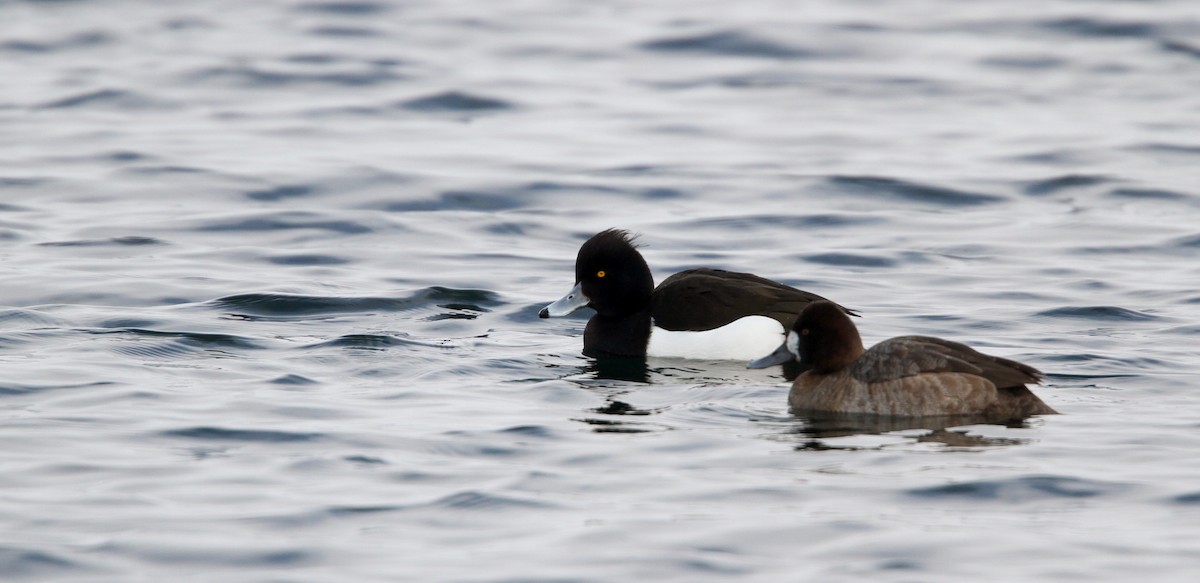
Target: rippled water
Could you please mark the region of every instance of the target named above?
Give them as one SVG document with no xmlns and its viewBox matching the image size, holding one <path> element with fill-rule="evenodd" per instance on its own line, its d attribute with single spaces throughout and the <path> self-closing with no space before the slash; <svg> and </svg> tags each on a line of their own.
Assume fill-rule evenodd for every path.
<svg viewBox="0 0 1200 583">
<path fill-rule="evenodd" d="M 296 1 L 152 3 L 111 0 L 0 3 L 0 562 L 2 580 L 275 581 L 985 580 L 1190 581 L 1200 567 L 1200 395 L 1196 388 L 1200 246 L 1200 19 L 1193 1 L 839 2 L 468 2 Z M 617 369 L 579 355 L 585 315 L 542 322 L 536 311 L 571 287 L 575 249 L 586 236 L 609 226 L 638 231 L 657 278 L 699 264 L 755 272 L 859 308 L 866 342 L 906 333 L 947 336 L 1049 372 L 1039 395 L 1064 414 L 1024 425 L 821 427 L 788 414 L 778 371 L 746 371 L 740 362 L 655 361 Z"/>
</svg>

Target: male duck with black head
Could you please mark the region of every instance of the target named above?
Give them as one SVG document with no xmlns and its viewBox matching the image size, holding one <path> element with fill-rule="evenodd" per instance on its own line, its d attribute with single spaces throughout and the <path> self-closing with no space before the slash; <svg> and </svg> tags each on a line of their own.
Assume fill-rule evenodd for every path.
<svg viewBox="0 0 1200 583">
<path fill-rule="evenodd" d="M 656 289 L 648 265 L 634 244 L 634 237 L 625 230 L 609 229 L 594 235 L 581 246 L 575 264 L 576 284 L 568 294 L 540 311 L 539 316 L 544 318 L 565 316 L 586 306 L 596 310 L 585 328 L 583 354 L 593 357 L 666 357 L 745 360 L 761 354 L 778 344 L 801 308 L 814 301 L 823 300 L 820 296 L 751 274 L 704 268 L 686 270 L 667 278 Z"/>
<path fill-rule="evenodd" d="M 1028 389 L 1025 383 L 1036 384 L 1042 380 L 1042 373 L 1032 367 L 1011 360 L 983 354 L 956 342 L 926 336 L 902 336 L 883 341 L 865 351 L 858 330 L 837 305 L 819 301 L 807 305 L 796 320 L 784 343 L 774 353 L 749 363 L 750 368 L 762 368 L 795 359 L 805 371 L 796 378 L 789 394 L 789 406 L 795 413 L 860 414 L 898 417 L 977 416 L 996 421 L 1020 420 L 1036 415 L 1057 413 Z"/>
</svg>

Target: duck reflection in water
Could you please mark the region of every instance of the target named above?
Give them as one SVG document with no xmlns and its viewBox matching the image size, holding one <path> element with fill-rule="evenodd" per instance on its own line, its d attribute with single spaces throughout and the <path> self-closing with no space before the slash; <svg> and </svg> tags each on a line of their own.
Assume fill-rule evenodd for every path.
<svg viewBox="0 0 1200 583">
<path fill-rule="evenodd" d="M 651 370 L 648 365 L 646 357 L 604 357 L 591 359 L 583 371 L 593 375 L 596 379 L 625 381 L 643 383 L 649 383 Z"/>
<path fill-rule="evenodd" d="M 831 444 L 829 440 L 860 435 L 883 435 L 906 431 L 925 430 L 921 434 L 907 436 L 917 443 L 939 443 L 952 448 L 967 448 L 1009 446 L 1029 443 L 1028 439 L 988 436 L 970 433 L 965 427 L 973 425 L 1003 425 L 1009 428 L 1027 428 L 1025 421 L 1015 420 L 1004 422 L 983 415 L 906 417 L 886 417 L 877 415 L 833 414 L 810 413 L 800 416 L 801 426 L 785 433 L 789 440 L 798 439 L 802 443 L 796 446 L 796 450 L 831 450 L 862 449 L 862 446 L 842 446 Z"/>
</svg>

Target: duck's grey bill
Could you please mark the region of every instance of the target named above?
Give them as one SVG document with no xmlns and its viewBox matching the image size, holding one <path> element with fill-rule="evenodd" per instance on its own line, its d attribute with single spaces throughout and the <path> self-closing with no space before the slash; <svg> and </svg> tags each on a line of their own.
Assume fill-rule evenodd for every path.
<svg viewBox="0 0 1200 583">
<path fill-rule="evenodd" d="M 752 369 L 759 369 L 766 368 L 771 366 L 783 364 L 794 359 L 792 354 L 788 349 L 786 341 L 778 347 L 775 351 L 768 355 L 752 361 L 747 364 L 747 368 Z"/>
<path fill-rule="evenodd" d="M 539 313 L 540 318 L 559 317 L 566 316 L 589 304 L 591 300 L 582 293 L 581 284 L 577 283 L 571 291 L 565 296 L 542 309 Z"/>
</svg>

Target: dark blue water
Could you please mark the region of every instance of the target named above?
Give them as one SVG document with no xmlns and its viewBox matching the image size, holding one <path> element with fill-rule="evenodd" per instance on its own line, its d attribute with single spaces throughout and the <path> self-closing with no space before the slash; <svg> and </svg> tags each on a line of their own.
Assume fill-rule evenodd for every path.
<svg viewBox="0 0 1200 583">
<path fill-rule="evenodd" d="M 1200 14 L 1191 0 L 972 3 L 902 2 L 253 2 L 145 3 L 121 1 L 0 2 L 0 499 L 0 579 L 7 581 L 756 581 L 1191 580 L 1200 567 L 1200 358 L 1195 347 L 1200 328 Z M 577 245 L 609 226 L 637 231 L 657 278 L 700 264 L 759 273 L 856 307 L 867 343 L 903 333 L 945 336 L 1044 369 L 1050 380 L 1036 391 L 1062 414 L 1017 426 L 912 424 L 824 427 L 790 415 L 778 371 L 747 371 L 740 362 L 652 360 L 643 367 L 611 367 L 579 355 L 586 316 L 539 321 L 537 310 L 570 289 Z"/>
</svg>

